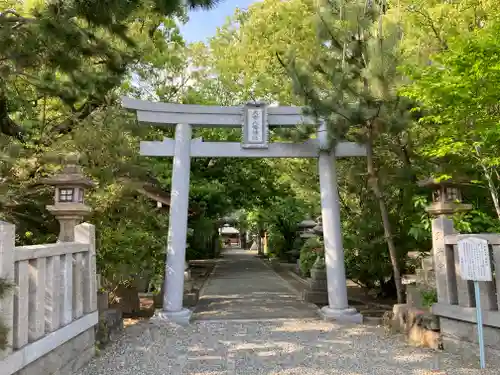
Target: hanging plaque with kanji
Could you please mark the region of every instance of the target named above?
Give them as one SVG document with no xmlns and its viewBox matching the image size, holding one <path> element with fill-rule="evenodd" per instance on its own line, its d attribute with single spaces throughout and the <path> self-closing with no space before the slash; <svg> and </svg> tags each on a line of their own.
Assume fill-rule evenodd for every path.
<svg viewBox="0 0 500 375">
<path fill-rule="evenodd" d="M 249 103 L 244 108 L 244 118 L 242 140 L 242 147 L 247 148 L 268 148 L 268 131 L 267 112 L 266 105 L 261 103 Z"/>
</svg>

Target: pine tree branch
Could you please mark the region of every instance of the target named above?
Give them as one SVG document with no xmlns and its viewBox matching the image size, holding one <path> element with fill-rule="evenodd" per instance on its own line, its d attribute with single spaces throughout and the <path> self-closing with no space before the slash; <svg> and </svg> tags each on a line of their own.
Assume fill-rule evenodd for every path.
<svg viewBox="0 0 500 375">
<path fill-rule="evenodd" d="M 294 80 L 300 85 L 302 92 L 302 96 L 311 103 L 318 102 L 317 98 L 313 98 L 312 90 L 307 90 L 307 89 L 300 78 L 297 74 L 295 70 L 287 67 L 287 66 L 281 58 L 277 52 L 276 56 L 281 66 L 288 72 L 294 76 Z M 350 123 L 352 122 L 350 118 L 334 109 L 333 108 L 332 112 L 342 117 Z M 320 116 L 317 110 L 315 105 L 312 105 L 311 108 L 315 117 L 320 119 Z"/>
<path fill-rule="evenodd" d="M 338 41 L 337 40 L 333 33 L 328 26 L 326 21 L 321 14 L 318 14 L 318 16 L 330 38 L 332 42 L 338 50 L 343 50 L 343 45 Z"/>
<path fill-rule="evenodd" d="M 53 136 L 61 135 L 65 135 L 70 133 L 78 123 L 84 120 L 90 116 L 97 110 L 105 106 L 107 104 L 102 101 L 95 99 L 88 99 L 79 109 L 73 108 L 73 114 L 63 122 L 56 126 L 51 129 L 50 134 L 50 139 L 46 139 L 44 142 L 44 146 L 48 146 L 52 140 Z"/>
<path fill-rule="evenodd" d="M 412 168 L 412 164 L 411 159 L 409 154 L 408 145 L 403 143 L 399 134 L 396 138 L 396 140 L 401 151 L 401 154 L 403 161 L 404 164 L 412 174 L 412 181 L 416 181 L 416 176 Z"/>
<path fill-rule="evenodd" d="M 12 9 L 9 9 L 2 12 L 0 12 L 0 22 L 17 23 L 22 24 L 34 22 L 36 20 L 33 18 L 27 18 L 20 15 L 19 13 Z"/>
<path fill-rule="evenodd" d="M 6 135 L 16 138 L 22 142 L 24 142 L 23 132 L 24 133 L 22 128 L 15 122 L 9 117 L 8 110 L 7 98 L 3 92 L 0 92 L 0 132 Z"/>
<path fill-rule="evenodd" d="M 344 209 L 347 213 L 347 216 L 352 216 L 353 214 L 352 210 L 347 203 L 346 203 L 344 198 L 343 197 L 342 191 L 339 191 L 339 196 L 338 194 L 340 204 Z"/>
<path fill-rule="evenodd" d="M 428 22 L 427 26 L 429 26 L 433 32 L 436 38 L 439 42 L 440 43 L 443 50 L 448 50 L 448 46 L 446 41 L 440 36 L 438 30 L 437 30 L 433 20 L 430 16 L 422 11 L 418 10 L 415 10 L 414 9 L 415 13 L 419 14 L 424 17 L 424 19 Z"/>
</svg>

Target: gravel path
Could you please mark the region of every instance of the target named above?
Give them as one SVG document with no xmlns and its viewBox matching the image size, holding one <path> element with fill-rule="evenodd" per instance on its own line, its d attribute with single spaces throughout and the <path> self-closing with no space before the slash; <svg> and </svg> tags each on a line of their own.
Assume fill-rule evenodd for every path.
<svg viewBox="0 0 500 375">
<path fill-rule="evenodd" d="M 201 298 L 194 315 L 197 320 L 189 326 L 183 327 L 153 319 L 128 327 L 122 337 L 76 375 L 237 375 L 321 375 L 325 374 L 338 375 L 395 375 L 453 374 L 460 375 L 493 374 L 493 370 L 480 372 L 477 363 L 467 366 L 461 364 L 460 357 L 409 347 L 396 337 L 384 337 L 383 329 L 372 326 L 344 326 L 320 320 L 312 306 L 298 300 L 286 282 L 249 252 L 235 250 L 225 253 L 223 262 L 218 265 L 201 294 Z M 440 368 L 446 372 L 429 372 L 434 368 Z"/>
<path fill-rule="evenodd" d="M 368 375 L 392 375 L 455 374 L 459 375 L 494 374 L 493 370 L 483 371 L 460 365 L 460 358 L 448 354 L 408 347 L 395 337 L 384 338 L 381 328 L 369 326 L 343 326 L 314 319 L 301 320 L 288 320 L 260 321 L 199 321 L 185 328 L 162 322 L 143 321 L 126 329 L 126 334 L 76 375 L 156 375 L 179 374 L 200 375 L 204 374 L 219 375 L 255 375 L 259 374 L 274 375 L 321 375 L 325 374 Z M 429 372 L 437 363 L 444 372 Z"/>
</svg>

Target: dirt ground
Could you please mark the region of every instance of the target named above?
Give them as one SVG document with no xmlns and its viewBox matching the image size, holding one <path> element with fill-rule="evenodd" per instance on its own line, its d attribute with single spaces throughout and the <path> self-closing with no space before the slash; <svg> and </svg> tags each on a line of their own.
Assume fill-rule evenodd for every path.
<svg viewBox="0 0 500 375">
<path fill-rule="evenodd" d="M 144 296 L 140 298 L 140 312 L 134 316 L 128 317 L 124 319 L 124 325 L 128 326 L 136 324 L 141 320 L 148 319 L 153 316 L 155 309 L 154 296 Z M 213 269 L 215 263 L 209 262 L 204 262 L 200 264 L 191 265 L 191 278 L 192 288 L 198 290 L 201 288 Z"/>
</svg>

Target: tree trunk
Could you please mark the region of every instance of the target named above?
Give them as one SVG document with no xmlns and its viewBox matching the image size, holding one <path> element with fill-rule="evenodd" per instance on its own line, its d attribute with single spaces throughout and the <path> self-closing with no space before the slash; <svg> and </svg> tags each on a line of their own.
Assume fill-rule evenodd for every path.
<svg viewBox="0 0 500 375">
<path fill-rule="evenodd" d="M 246 237 L 246 233 L 245 231 L 241 231 L 240 236 L 240 247 L 243 249 L 247 249 Z"/>
<path fill-rule="evenodd" d="M 500 219 L 500 205 L 498 193 L 495 185 L 493 179 L 491 171 L 490 171 L 486 165 L 482 162 L 480 153 L 480 149 L 481 148 L 477 147 L 475 149 L 477 154 L 479 163 L 481 166 L 483 170 L 486 179 L 488 183 L 488 188 L 490 192 L 498 218 Z"/>
<path fill-rule="evenodd" d="M 488 187 L 492 198 L 497 215 L 497 216 L 500 220 L 500 205 L 498 193 L 496 188 L 491 174 L 483 163 L 481 163 L 485 176 L 486 179 L 488 183 Z"/>
<path fill-rule="evenodd" d="M 397 253 L 393 238 L 388 211 L 380 187 L 377 173 L 375 169 L 373 150 L 373 130 L 370 124 L 368 132 L 368 138 L 366 146 L 367 154 L 367 170 L 370 186 L 379 204 L 384 231 L 385 239 L 387 244 L 392 265 L 397 294 L 397 299 L 400 304 L 404 303 L 405 299 Z"/>
<path fill-rule="evenodd" d="M 263 251 L 266 256 L 269 253 L 268 242 L 267 232 L 268 231 L 264 232 L 263 245 Z"/>
<path fill-rule="evenodd" d="M 258 255 L 262 255 L 262 238 L 260 234 L 261 234 L 261 233 L 260 229 L 257 234 L 257 241 L 258 251 Z"/>
<path fill-rule="evenodd" d="M 210 258 L 217 258 L 218 256 L 218 249 L 219 243 L 218 245 L 219 237 L 218 229 L 219 228 L 215 227 L 211 237 L 210 240 L 210 249 L 211 255 L 210 253 Z"/>
<path fill-rule="evenodd" d="M 119 307 L 124 315 L 128 317 L 131 316 L 135 316 L 140 313 L 140 301 L 137 288 L 134 286 L 127 286 L 120 284 L 113 292 L 112 300 L 114 305 Z"/>
</svg>

